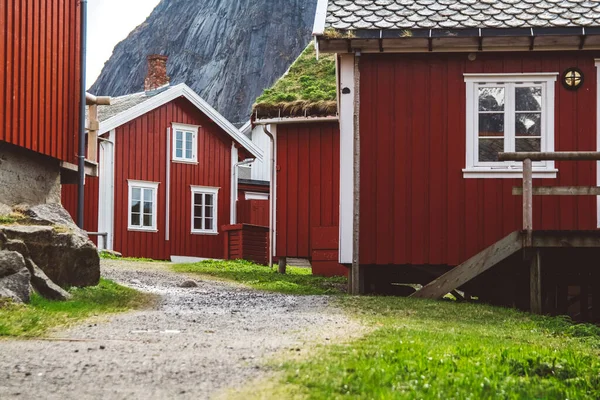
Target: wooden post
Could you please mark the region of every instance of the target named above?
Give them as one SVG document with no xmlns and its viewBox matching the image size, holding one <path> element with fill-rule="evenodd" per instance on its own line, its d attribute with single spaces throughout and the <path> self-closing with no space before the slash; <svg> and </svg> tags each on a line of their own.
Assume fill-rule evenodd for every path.
<svg viewBox="0 0 600 400">
<path fill-rule="evenodd" d="M 532 255 L 530 262 L 530 312 L 537 314 L 542 314 L 542 285 L 541 262 L 541 255 L 539 250 L 536 250 Z"/>
<path fill-rule="evenodd" d="M 532 202 L 533 198 L 532 183 L 532 162 L 530 158 L 523 161 L 523 229 L 526 233 L 526 238 L 525 247 L 532 247 L 532 233 L 533 227 Z"/>
<path fill-rule="evenodd" d="M 96 104 L 88 105 L 88 144 L 87 159 L 93 162 L 97 162 L 97 135 L 99 127 L 98 116 L 98 107 Z"/>
<path fill-rule="evenodd" d="M 278 261 L 278 272 L 281 274 L 286 274 L 287 258 L 285 257 L 280 257 Z"/>
</svg>

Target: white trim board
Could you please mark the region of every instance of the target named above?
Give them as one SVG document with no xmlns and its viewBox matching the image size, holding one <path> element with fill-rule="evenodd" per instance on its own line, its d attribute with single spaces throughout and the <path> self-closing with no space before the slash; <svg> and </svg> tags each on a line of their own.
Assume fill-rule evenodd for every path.
<svg viewBox="0 0 600 400">
<path fill-rule="evenodd" d="M 153 97 L 100 123 L 98 135 L 101 135 L 126 123 L 163 105 L 179 97 L 184 97 L 228 134 L 234 140 L 244 147 L 249 152 L 255 157 L 262 160 L 264 154 L 261 150 L 219 113 L 190 88 L 186 84 L 181 83 Z"/>
<path fill-rule="evenodd" d="M 341 94 L 339 98 L 340 114 L 340 194 L 339 205 L 340 209 L 339 216 L 339 262 L 342 264 L 351 264 L 353 256 L 353 239 L 354 193 L 354 93 L 355 89 L 354 76 L 354 54 L 341 54 L 339 64 L 340 88 L 350 88 L 349 94 Z"/>
<path fill-rule="evenodd" d="M 135 231 L 158 232 L 157 219 L 158 221 L 158 192 L 159 182 L 155 182 L 136 180 L 128 179 L 128 206 L 127 213 L 128 223 L 128 230 Z M 140 208 L 140 225 L 131 225 L 132 193 L 133 188 L 141 189 Z M 151 189 L 152 191 L 152 226 L 143 226 L 143 219 L 144 215 L 143 211 L 145 198 L 144 197 L 144 190 Z"/>
<path fill-rule="evenodd" d="M 596 72 L 597 76 L 596 101 L 596 117 L 597 121 L 596 132 L 596 150 L 600 152 L 600 59 L 595 59 Z M 600 228 L 600 196 L 597 196 L 597 227 Z M 600 186 L 600 162 L 597 162 L 596 170 L 596 174 L 597 186 Z"/>
<path fill-rule="evenodd" d="M 99 165 L 100 170 L 99 177 L 99 192 L 98 223 L 98 232 L 107 232 L 107 237 L 102 242 L 105 249 L 113 250 L 114 234 L 114 185 L 115 165 L 114 161 L 115 153 L 115 130 L 110 130 L 107 140 L 101 140 L 99 147 L 100 160 Z"/>
<path fill-rule="evenodd" d="M 325 30 L 326 17 L 327 15 L 328 0 L 318 0 L 317 5 L 314 23 L 313 30 L 313 36 L 323 35 Z"/>
<path fill-rule="evenodd" d="M 218 194 L 220 188 L 216 187 L 199 186 L 191 185 L 191 234 L 214 235 L 218 235 Z M 195 209 L 196 205 L 194 199 L 196 194 L 208 195 L 213 196 L 213 205 L 212 203 L 213 217 L 207 217 L 213 219 L 213 229 L 207 229 L 203 228 L 199 229 L 194 229 L 194 220 L 199 217 L 195 215 Z M 206 216 L 204 216 L 206 204 L 202 205 L 202 215 L 200 216 L 202 224 L 204 224 Z"/>
</svg>

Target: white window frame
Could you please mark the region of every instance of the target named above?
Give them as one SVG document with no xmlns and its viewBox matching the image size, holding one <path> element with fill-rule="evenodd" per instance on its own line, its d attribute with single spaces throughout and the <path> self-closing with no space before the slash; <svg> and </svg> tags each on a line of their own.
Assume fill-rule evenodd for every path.
<svg viewBox="0 0 600 400">
<path fill-rule="evenodd" d="M 514 88 L 521 85 L 528 86 L 533 85 L 542 87 L 542 108 L 541 151 L 548 152 L 554 151 L 555 95 L 555 84 L 559 73 L 511 73 L 507 74 L 463 74 L 466 85 L 466 166 L 463 172 L 463 178 L 522 178 L 522 162 L 480 162 L 478 154 L 479 136 L 478 88 L 488 86 L 508 88 L 505 93 L 512 93 Z M 514 96 L 508 94 L 505 98 L 505 144 L 505 151 L 514 151 Z M 533 178 L 556 178 L 558 172 L 553 161 L 533 162 Z"/>
<path fill-rule="evenodd" d="M 214 187 L 196 186 L 191 185 L 191 234 L 218 235 L 218 193 L 220 188 Z M 213 229 L 210 230 L 206 229 L 194 229 L 195 207 L 194 198 L 196 194 L 205 194 L 213 195 L 214 197 L 213 205 L 214 209 L 213 215 Z M 204 220 L 205 216 L 202 214 L 202 226 L 204 226 Z M 201 212 L 204 214 L 204 207 Z"/>
<path fill-rule="evenodd" d="M 137 231 L 157 232 L 157 215 L 158 209 L 157 198 L 159 182 L 142 181 L 136 180 L 128 180 L 128 210 L 127 214 L 128 222 L 128 230 Z M 152 189 L 152 202 L 153 206 L 152 211 L 152 226 L 132 225 L 132 216 L 131 212 L 132 208 L 132 192 L 134 188 L 138 188 L 142 190 L 142 199 L 141 210 L 143 210 L 143 189 Z M 143 224 L 143 211 L 140 216 L 140 223 Z"/>
<path fill-rule="evenodd" d="M 192 163 L 197 164 L 198 160 L 198 134 L 199 126 L 175 123 L 172 123 L 172 161 L 180 163 Z M 187 150 L 186 146 L 185 133 L 192 133 L 192 149 L 191 147 L 192 154 L 192 158 L 185 157 L 186 151 Z M 182 157 L 177 157 L 176 153 L 177 151 L 177 131 L 184 133 L 183 142 Z"/>
</svg>

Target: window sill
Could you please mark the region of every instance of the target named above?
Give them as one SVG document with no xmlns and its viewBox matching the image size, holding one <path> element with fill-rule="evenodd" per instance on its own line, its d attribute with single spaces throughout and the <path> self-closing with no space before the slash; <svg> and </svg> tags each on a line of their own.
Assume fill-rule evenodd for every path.
<svg viewBox="0 0 600 400">
<path fill-rule="evenodd" d="M 144 228 L 132 227 L 128 227 L 128 231 L 143 232 L 153 233 L 157 233 L 158 231 L 157 229 L 153 228 Z"/>
<path fill-rule="evenodd" d="M 523 179 L 523 173 L 522 169 L 479 169 L 473 168 L 471 169 L 463 169 L 463 178 L 468 179 Z M 558 169 L 533 169 L 533 179 L 539 179 L 544 178 L 549 179 L 553 179 L 557 177 Z"/>
<path fill-rule="evenodd" d="M 205 231 L 192 231 L 191 234 L 196 235 L 205 235 L 214 236 L 219 235 L 219 232 Z"/>
<path fill-rule="evenodd" d="M 197 165 L 199 164 L 198 161 L 183 160 L 173 159 L 172 158 L 172 163 L 187 164 Z"/>
</svg>

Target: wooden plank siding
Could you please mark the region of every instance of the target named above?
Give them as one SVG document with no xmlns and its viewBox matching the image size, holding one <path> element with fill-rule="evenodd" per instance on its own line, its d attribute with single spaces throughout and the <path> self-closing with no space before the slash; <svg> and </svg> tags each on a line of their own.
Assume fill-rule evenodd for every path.
<svg viewBox="0 0 600 400">
<path fill-rule="evenodd" d="M 512 186 L 521 186 L 521 179 L 464 179 L 462 170 L 465 166 L 466 152 L 466 101 L 464 73 L 515 73 L 562 72 L 569 67 L 579 67 L 585 75 L 585 85 L 575 92 L 564 89 L 558 77 L 555 89 L 555 151 L 594 151 L 596 147 L 596 73 L 594 58 L 600 57 L 600 52 L 575 52 L 501 53 L 477 53 L 476 61 L 469 61 L 466 54 L 363 54 L 360 60 L 361 82 L 361 202 L 360 261 L 362 265 L 458 265 L 513 231 L 522 227 L 522 198 L 512 195 Z M 536 196 L 533 201 L 534 228 L 548 230 L 596 229 L 596 199 L 590 196 L 570 197 Z M 596 186 L 595 162 L 559 162 L 555 164 L 559 171 L 557 179 L 534 179 L 534 186 Z"/>
<path fill-rule="evenodd" d="M 85 200 L 84 207 L 84 229 L 89 232 L 98 232 L 99 178 L 86 176 L 84 191 Z M 70 214 L 72 218 L 76 218 L 77 212 L 77 185 L 62 185 L 61 190 L 61 201 L 63 206 Z M 98 241 L 96 236 L 90 236 L 90 239 L 98 246 Z"/>
<path fill-rule="evenodd" d="M 338 123 L 324 122 L 277 125 L 277 203 L 276 222 L 277 228 L 276 257 L 293 257 L 308 258 L 312 257 L 311 235 L 314 227 L 337 227 L 339 223 L 339 129 Z"/>
<path fill-rule="evenodd" d="M 79 2 L 70 0 L 41 1 L 33 0 L 4 1 L 0 11 L 0 102 L 0 140 L 67 162 L 76 163 L 76 154 L 78 146 L 80 70 L 79 62 L 80 52 L 80 19 Z"/>
</svg>

